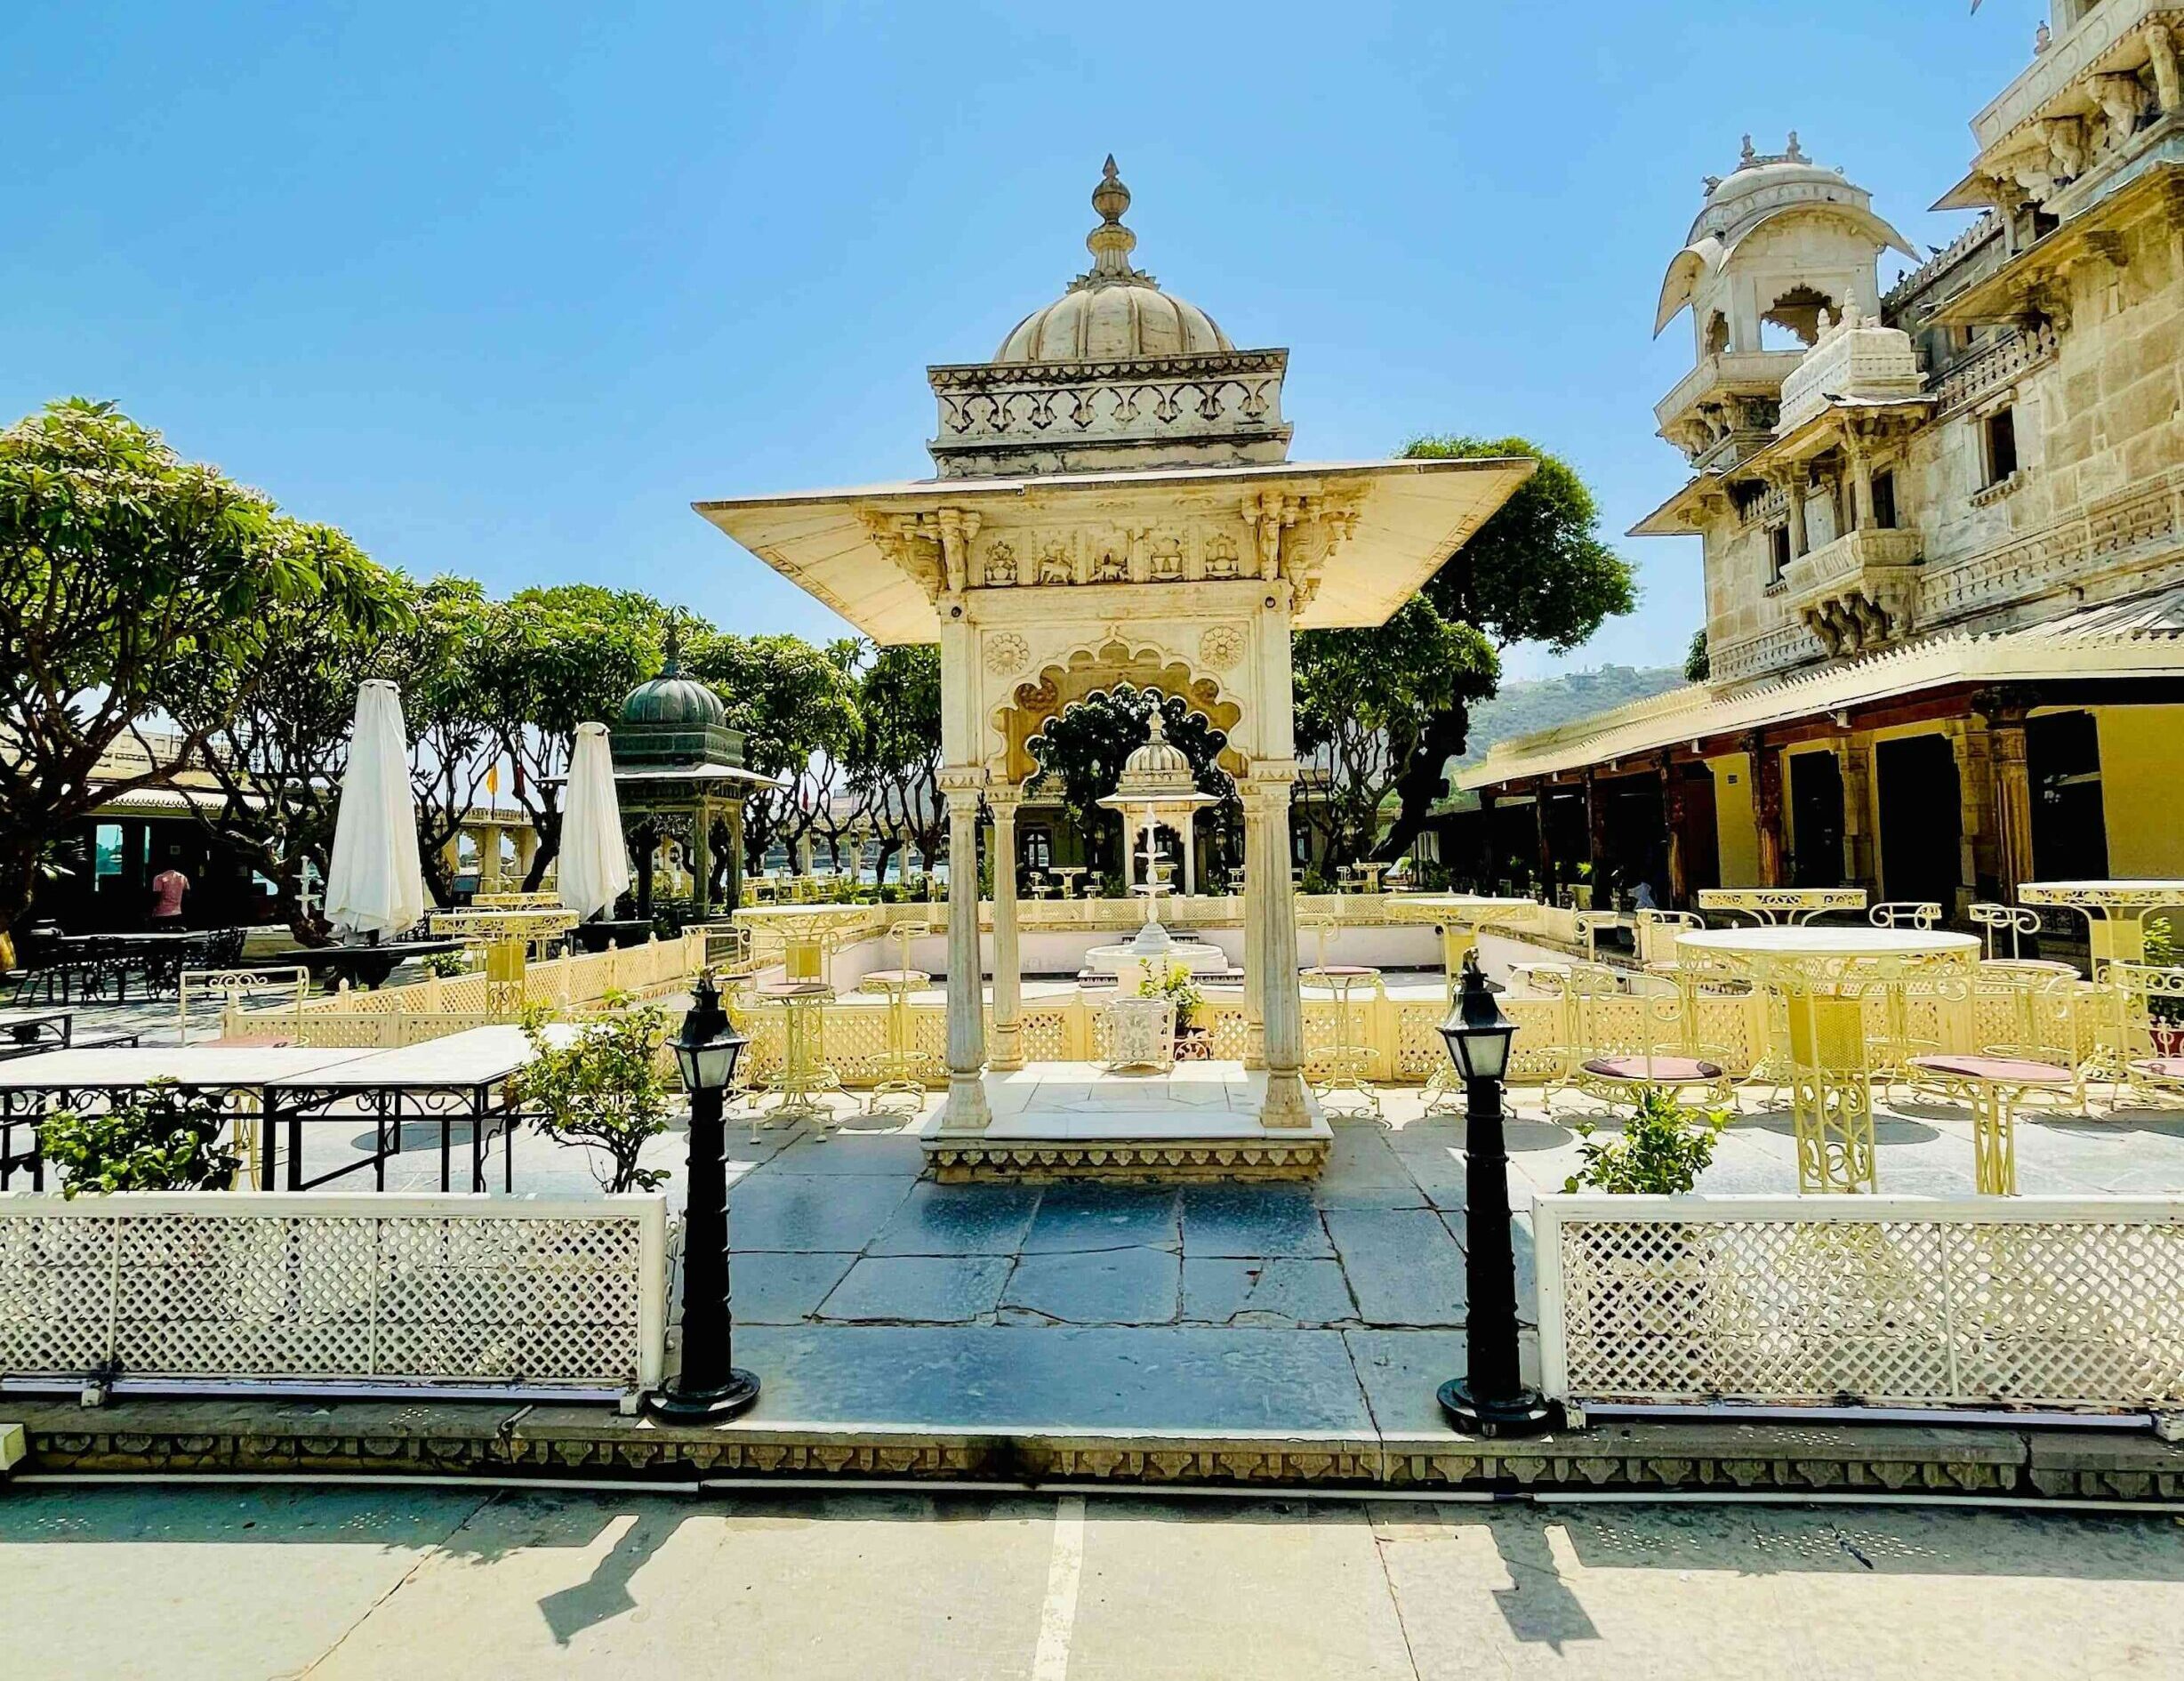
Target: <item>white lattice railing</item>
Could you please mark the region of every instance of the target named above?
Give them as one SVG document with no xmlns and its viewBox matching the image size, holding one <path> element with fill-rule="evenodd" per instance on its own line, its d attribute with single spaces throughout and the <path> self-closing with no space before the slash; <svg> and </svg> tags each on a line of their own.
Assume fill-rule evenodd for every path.
<svg viewBox="0 0 2184 1681">
<path fill-rule="evenodd" d="M 514 1201 L 455 1194 L 132 1194 L 67 1200 L 52 1194 L 0 1194 L 0 1376 L 18 1387 L 76 1387 L 93 1380 L 135 1392 L 269 1392 L 332 1395 L 402 1390 L 583 1396 L 656 1387 L 662 1373 L 665 1331 L 666 1211 L 662 1196 L 629 1195 L 584 1201 Z"/>
<path fill-rule="evenodd" d="M 1966 1408 L 2120 1412 L 2184 1411 L 2184 1203 L 2173 1199 L 2117 1197 L 1942 1200 L 1891 1196 L 1667 1197 L 1548 1195 L 1535 1202 L 1542 1384 L 1553 1398 L 1589 1410 L 1720 1404 L 1782 1407 Z"/>
</svg>

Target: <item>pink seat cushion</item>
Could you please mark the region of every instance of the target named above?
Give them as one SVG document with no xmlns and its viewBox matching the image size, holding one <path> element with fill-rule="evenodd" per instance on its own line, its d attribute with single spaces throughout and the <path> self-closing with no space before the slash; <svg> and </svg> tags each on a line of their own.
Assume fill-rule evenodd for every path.
<svg viewBox="0 0 2184 1681">
<path fill-rule="evenodd" d="M 2132 1070 L 2148 1077 L 2160 1079 L 2184 1080 L 2184 1057 L 2169 1057 L 2132 1063 Z"/>
<path fill-rule="evenodd" d="M 1654 1083 L 1707 1081 L 1722 1078 L 1722 1067 L 1705 1060 L 1673 1056 L 1619 1056 L 1590 1060 L 1582 1065 L 1585 1072 L 1605 1079 Z"/>
<path fill-rule="evenodd" d="M 1912 1058 L 1912 1065 L 1923 1071 L 1965 1079 L 2014 1084 L 2068 1083 L 2074 1078 L 2070 1071 L 2058 1066 L 2021 1058 L 1970 1055 L 1931 1055 Z"/>
</svg>

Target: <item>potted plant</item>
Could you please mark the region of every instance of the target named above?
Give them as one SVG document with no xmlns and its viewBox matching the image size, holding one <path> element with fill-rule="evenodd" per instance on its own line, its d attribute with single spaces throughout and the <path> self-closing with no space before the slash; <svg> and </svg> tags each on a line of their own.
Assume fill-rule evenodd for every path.
<svg viewBox="0 0 2184 1681">
<path fill-rule="evenodd" d="M 670 1178 L 668 1170 L 640 1165 L 641 1150 L 650 1139 L 666 1133 L 675 1083 L 658 1058 L 669 1026 L 665 1012 L 654 1006 L 626 1007 L 626 994 L 609 993 L 606 1001 L 610 1013 L 568 1031 L 553 1031 L 542 1009 L 527 1011 L 522 1024 L 536 1055 L 514 1079 L 517 1099 L 535 1119 L 542 1131 L 557 1141 L 589 1146 L 588 1163 L 604 1192 L 655 1191 Z"/>
<path fill-rule="evenodd" d="M 1174 1045 L 1177 1060 L 1204 1060 L 1210 1055 L 1210 1034 L 1198 1020 L 1204 1001 L 1202 991 L 1196 985 L 1187 964 L 1170 961 L 1158 977 L 1149 969 L 1139 984 L 1139 996 L 1168 998 L 1175 1006 Z"/>
<path fill-rule="evenodd" d="M 2184 1056 L 2184 996 L 2151 993 L 2147 999 L 2149 1033 L 2154 1056 L 2160 1058 Z M 2184 942 L 2179 939 L 2173 921 L 2149 918 L 2144 924 L 2143 953 L 2145 964 L 2173 969 L 2184 961 Z"/>
<path fill-rule="evenodd" d="M 1635 1109 L 1616 1138 L 1603 1144 L 1592 1141 L 1596 1127 L 1584 1121 L 1575 1125 L 1582 1142 L 1580 1169 L 1565 1179 L 1565 1193 L 1595 1190 L 1621 1194 L 1689 1194 L 1713 1158 L 1718 1138 L 1729 1118 L 1727 1111 L 1707 1112 L 1682 1103 L 1666 1088 L 1643 1087 Z"/>
<path fill-rule="evenodd" d="M 445 979 L 460 977 L 468 972 L 468 953 L 461 951 L 436 951 L 427 953 L 421 961 L 421 967 L 427 975 Z"/>
<path fill-rule="evenodd" d="M 243 1158 L 221 1138 L 229 1120 L 216 1101 L 182 1093 L 172 1080 L 153 1082 L 106 1114 L 91 1114 L 66 1108 L 44 1119 L 36 1131 L 43 1157 L 61 1170 L 63 1196 L 71 1199 L 84 1193 L 231 1189 Z"/>
</svg>

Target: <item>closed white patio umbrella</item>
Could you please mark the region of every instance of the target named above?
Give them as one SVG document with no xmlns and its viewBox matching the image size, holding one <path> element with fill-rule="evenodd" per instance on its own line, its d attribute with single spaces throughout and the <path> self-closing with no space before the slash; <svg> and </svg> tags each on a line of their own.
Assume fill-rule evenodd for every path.
<svg viewBox="0 0 2184 1681">
<path fill-rule="evenodd" d="M 586 722 L 578 727 L 566 792 L 556 866 L 559 897 L 564 906 L 584 921 L 612 905 L 629 887 L 631 876 L 613 775 L 607 730 L 602 723 Z"/>
<path fill-rule="evenodd" d="M 398 934 L 421 920 L 428 902 L 420 857 L 405 735 L 398 690 L 390 681 L 370 679 L 360 686 L 348 765 L 343 779 L 323 913 L 337 929 L 369 934 Z"/>
</svg>

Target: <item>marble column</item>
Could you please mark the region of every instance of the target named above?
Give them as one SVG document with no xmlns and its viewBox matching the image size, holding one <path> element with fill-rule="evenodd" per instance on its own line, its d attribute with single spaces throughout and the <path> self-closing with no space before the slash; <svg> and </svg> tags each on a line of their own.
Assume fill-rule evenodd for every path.
<svg viewBox="0 0 2184 1681">
<path fill-rule="evenodd" d="M 946 1056 L 950 1085 L 941 1128 L 948 1131 L 981 1131 L 988 1125 L 992 1116 L 983 1085 L 985 1055 L 979 920 L 980 911 L 977 848 L 978 807 L 984 772 L 967 769 L 942 773 L 941 782 L 949 807 L 948 962 L 946 979 Z"/>
<path fill-rule="evenodd" d="M 502 848 L 503 831 L 499 824 L 482 825 L 478 832 L 480 857 L 480 892 L 496 893 L 502 890 Z"/>
<path fill-rule="evenodd" d="M 1237 794 L 1242 806 L 1245 850 L 1243 955 L 1246 1034 L 1243 1065 L 1248 1071 L 1265 1068 L 1263 997 L 1265 989 L 1263 907 L 1267 890 L 1259 794 L 1255 784 L 1239 783 Z"/>
<path fill-rule="evenodd" d="M 1288 876 L 1291 766 L 1286 775 L 1256 776 L 1260 798 L 1260 863 L 1267 879 L 1262 904 L 1261 971 L 1266 1090 L 1260 1119 L 1268 1127 L 1301 1127 L 1310 1124 L 1310 1113 L 1301 1074 L 1303 1033 L 1294 899 Z"/>
<path fill-rule="evenodd" d="M 997 1070 L 1016 1070 L 1024 1066 L 1020 1042 L 1021 975 L 1018 942 L 1016 824 L 1019 794 L 1014 787 L 989 787 L 985 800 L 992 819 L 991 847 L 994 886 L 993 915 L 993 1042 L 991 1066 Z"/>
</svg>

